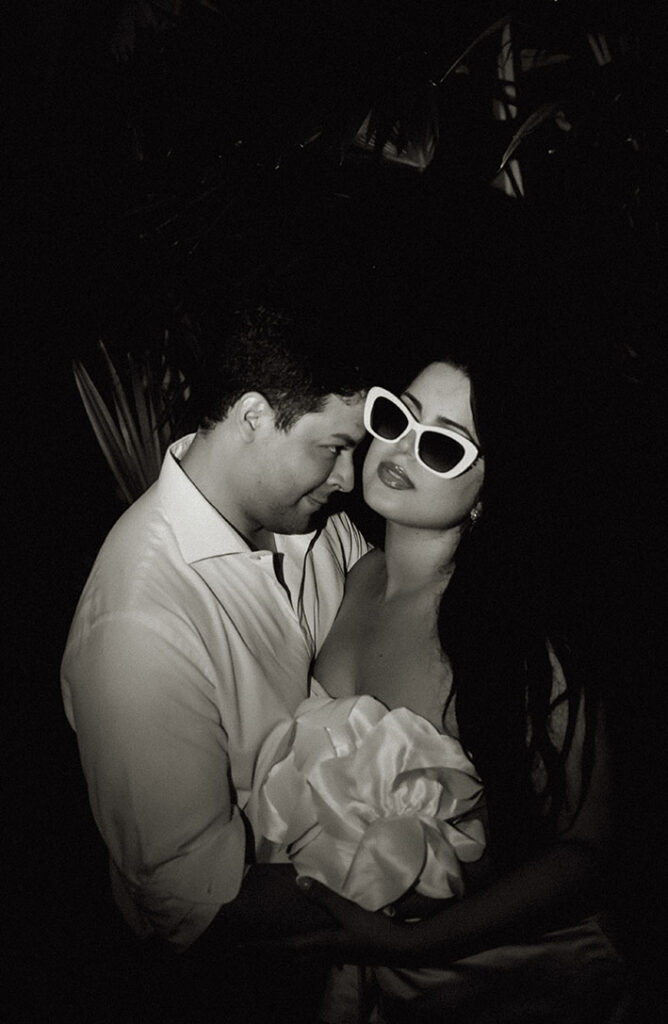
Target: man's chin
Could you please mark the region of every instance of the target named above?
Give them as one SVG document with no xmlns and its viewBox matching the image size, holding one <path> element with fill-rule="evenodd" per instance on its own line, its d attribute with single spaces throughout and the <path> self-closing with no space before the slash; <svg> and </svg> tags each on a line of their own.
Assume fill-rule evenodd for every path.
<svg viewBox="0 0 668 1024">
<path fill-rule="evenodd" d="M 311 502 L 311 509 L 302 511 L 295 511 L 293 515 L 285 516 L 280 526 L 274 527 L 273 532 L 280 534 L 307 534 L 323 527 L 331 511 L 327 506 L 315 507 Z"/>
</svg>

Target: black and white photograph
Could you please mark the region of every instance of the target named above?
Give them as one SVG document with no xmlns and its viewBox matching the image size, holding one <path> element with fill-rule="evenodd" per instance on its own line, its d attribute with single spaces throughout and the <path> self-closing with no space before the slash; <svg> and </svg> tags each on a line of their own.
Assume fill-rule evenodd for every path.
<svg viewBox="0 0 668 1024">
<path fill-rule="evenodd" d="M 5 433 L 6 638 L 9 656 L 3 691 L 3 916 L 7 929 L 2 1019 L 13 1024 L 656 1024 L 668 1018 L 666 986 L 666 632 L 663 603 L 668 426 L 668 13 L 650 0 L 392 0 L 355 3 L 344 0 L 29 0 L 8 10 L 3 62 Z"/>
</svg>

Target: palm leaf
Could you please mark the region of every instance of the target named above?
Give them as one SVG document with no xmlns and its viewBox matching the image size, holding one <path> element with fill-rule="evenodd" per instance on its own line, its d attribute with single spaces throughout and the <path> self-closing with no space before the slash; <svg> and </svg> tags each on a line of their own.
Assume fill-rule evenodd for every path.
<svg viewBox="0 0 668 1024">
<path fill-rule="evenodd" d="M 173 439 L 174 431 L 179 422 L 179 412 L 188 395 L 187 381 L 181 370 L 174 370 L 163 353 L 154 359 L 149 353 L 135 360 L 128 352 L 129 381 L 124 384 L 102 340 L 98 344 L 105 360 L 111 391 L 110 403 L 106 403 L 83 365 L 77 359 L 73 363 L 75 380 L 87 414 L 106 460 L 112 471 L 124 500 L 129 504 L 138 497 L 158 478 L 165 452 Z"/>
<path fill-rule="evenodd" d="M 162 452 L 153 414 L 152 399 L 147 387 L 147 370 L 142 374 L 132 356 L 128 355 L 130 378 L 142 447 L 146 455 L 146 460 L 150 465 L 151 475 L 153 479 L 157 478 L 162 459 Z"/>
<path fill-rule="evenodd" d="M 73 362 L 73 371 L 76 384 L 89 420 L 104 456 L 115 478 L 124 499 L 130 505 L 137 495 L 137 482 L 131 466 L 128 465 L 127 454 L 121 435 L 104 401 L 85 368 L 76 358 Z"/>
<path fill-rule="evenodd" d="M 159 475 L 163 459 L 169 445 L 174 440 L 174 425 L 166 405 L 167 399 L 164 380 L 156 379 L 155 368 L 147 357 L 143 367 L 143 382 L 144 402 L 149 424 L 149 437 L 146 444 L 150 447 L 154 478 Z M 165 361 L 165 356 L 161 355 L 160 369 Z"/>
<path fill-rule="evenodd" d="M 112 393 L 119 427 L 130 462 L 134 467 L 134 473 L 140 479 L 143 490 L 150 484 L 150 470 L 146 460 L 146 450 L 140 439 L 134 417 L 123 384 L 111 358 L 101 338 L 98 345 L 103 354 L 110 376 L 112 387 Z"/>
<path fill-rule="evenodd" d="M 161 453 L 165 451 L 171 440 L 173 428 L 172 408 L 173 402 L 167 398 L 171 384 L 169 367 L 165 364 L 164 356 L 158 369 L 160 375 L 158 379 L 152 367 L 147 366 L 147 404 L 151 418 L 152 427 Z"/>
<path fill-rule="evenodd" d="M 539 126 L 553 117 L 558 112 L 562 105 L 561 101 L 544 103 L 525 120 L 514 134 L 502 157 L 497 173 L 503 171 L 510 159 L 524 139 Z"/>
<path fill-rule="evenodd" d="M 446 80 L 457 68 L 475 48 L 481 42 L 501 29 L 510 22 L 512 16 L 509 12 L 485 28 L 465 49 L 448 68 L 441 77 L 432 81 L 432 85 L 441 86 Z"/>
</svg>

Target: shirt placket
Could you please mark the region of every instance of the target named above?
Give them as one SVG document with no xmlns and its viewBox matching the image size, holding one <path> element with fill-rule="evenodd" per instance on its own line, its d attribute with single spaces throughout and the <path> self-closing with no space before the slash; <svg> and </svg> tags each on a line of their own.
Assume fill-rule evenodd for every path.
<svg viewBox="0 0 668 1024">
<path fill-rule="evenodd" d="M 303 596 L 306 560 L 308 556 L 308 551 L 303 557 L 299 571 L 287 552 L 274 553 L 269 551 L 257 551 L 248 556 L 271 578 L 273 586 L 277 588 L 281 595 L 281 600 L 287 601 L 289 606 L 291 615 L 296 622 L 307 646 L 309 653 L 309 661 L 313 657 L 315 650 L 314 638 L 305 612 Z M 282 565 L 276 563 L 276 559 L 282 559 Z"/>
<path fill-rule="evenodd" d="M 288 588 L 293 596 L 292 601 L 293 610 L 296 616 L 311 653 L 311 657 L 315 657 L 315 639 L 314 632 L 306 611 L 305 592 L 307 585 L 307 570 L 312 558 L 312 550 L 320 534 L 316 533 L 311 536 L 305 549 L 301 547 L 296 553 L 293 548 L 292 555 L 289 546 L 283 555 L 284 563 L 284 575 Z M 290 538 L 290 540 L 294 543 L 294 538 Z"/>
</svg>

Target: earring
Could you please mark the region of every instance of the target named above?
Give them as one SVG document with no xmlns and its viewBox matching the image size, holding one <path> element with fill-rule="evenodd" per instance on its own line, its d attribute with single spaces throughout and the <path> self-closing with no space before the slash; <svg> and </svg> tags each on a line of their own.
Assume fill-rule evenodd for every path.
<svg viewBox="0 0 668 1024">
<path fill-rule="evenodd" d="M 471 509 L 470 514 L 471 528 L 479 521 L 482 513 L 482 508 L 480 502 Z"/>
</svg>

